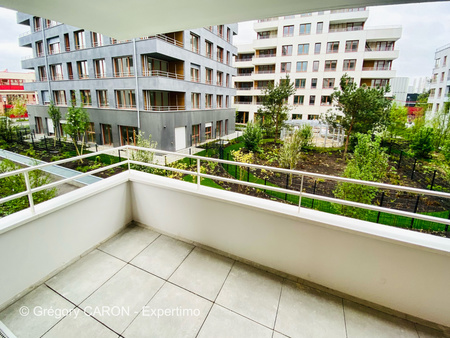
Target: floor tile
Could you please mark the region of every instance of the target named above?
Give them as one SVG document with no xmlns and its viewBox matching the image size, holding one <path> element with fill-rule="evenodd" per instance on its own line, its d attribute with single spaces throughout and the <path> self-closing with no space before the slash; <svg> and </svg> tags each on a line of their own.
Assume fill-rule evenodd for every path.
<svg viewBox="0 0 450 338">
<path fill-rule="evenodd" d="M 417 324 L 415 324 L 419 337 L 420 338 L 439 338 L 450 337 L 450 328 L 447 332 L 447 335 L 440 331 L 427 327 Z"/>
<path fill-rule="evenodd" d="M 43 338 L 58 338 L 62 337 L 67 338 L 117 338 L 118 335 L 97 321 L 81 311 L 78 312 L 74 311 L 62 320 L 43 336 Z"/>
<path fill-rule="evenodd" d="M 345 338 L 346 336 L 342 299 L 320 291 L 313 289 L 288 281 L 286 281 L 283 285 L 277 317 L 276 321 L 275 330 L 292 337 L 334 337 Z"/>
<path fill-rule="evenodd" d="M 138 226 L 128 227 L 128 228 L 100 246 L 99 249 L 125 261 L 129 262 L 132 259 L 137 255 L 159 236 L 159 234 L 151 230 Z"/>
<path fill-rule="evenodd" d="M 274 275 L 240 263 L 236 263 L 233 267 L 216 301 L 219 304 L 235 312 L 258 322 L 270 328 L 273 328 L 277 311 L 282 282 L 281 278 Z"/>
<path fill-rule="evenodd" d="M 348 338 L 360 337 L 393 338 L 417 338 L 418 334 L 413 323 L 372 309 L 346 300 L 344 300 L 344 307 L 347 331 Z"/>
<path fill-rule="evenodd" d="M 135 258 L 131 262 L 131 264 L 135 265 L 166 280 L 178 267 L 194 247 L 192 245 L 182 242 L 163 235 L 161 235 Z"/>
<path fill-rule="evenodd" d="M 200 248 L 195 248 L 183 262 L 180 266 L 170 278 L 169 280 L 173 283 L 204 297 L 212 301 L 215 300 L 233 264 L 233 260 Z"/>
<path fill-rule="evenodd" d="M 78 305 L 111 277 L 121 269 L 126 263 L 105 253 L 98 250 L 94 250 L 68 267 L 45 283 L 60 294 L 68 299 L 72 302 Z"/>
<path fill-rule="evenodd" d="M 165 282 L 161 279 L 148 273 L 130 265 L 127 265 L 103 285 L 81 304 L 80 307 L 103 323 L 117 332 L 122 333 L 126 328 L 161 287 Z"/>
<path fill-rule="evenodd" d="M 44 285 L 42 285 L 37 288 L 23 297 L 0 313 L 0 320 L 12 332 L 19 338 L 24 337 L 40 337 L 72 310 L 75 306 Z M 28 308 L 28 315 L 25 314 Z"/>
<path fill-rule="evenodd" d="M 180 337 L 187 338 L 196 336 L 213 303 L 167 282 L 125 331 L 123 334 L 125 338 L 144 337 L 164 337 L 173 338 Z"/>
<path fill-rule="evenodd" d="M 233 312 L 215 304 L 208 316 L 200 331 L 198 338 L 208 338 L 212 337 L 219 338 L 237 337 L 254 338 L 272 338 L 272 330 Z"/>
</svg>

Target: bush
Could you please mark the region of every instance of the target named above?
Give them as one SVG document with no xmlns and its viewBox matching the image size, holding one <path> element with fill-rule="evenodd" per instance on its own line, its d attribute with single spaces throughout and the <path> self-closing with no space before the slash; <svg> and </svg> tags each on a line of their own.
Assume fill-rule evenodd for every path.
<svg viewBox="0 0 450 338">
<path fill-rule="evenodd" d="M 414 156 L 420 158 L 430 158 L 430 153 L 434 150 L 433 141 L 434 136 L 434 132 L 433 128 L 423 127 L 416 132 L 412 137 L 410 148 Z"/>
<path fill-rule="evenodd" d="M 444 144 L 441 149 L 441 152 L 444 156 L 447 161 L 450 161 L 450 140 L 447 140 Z"/>
<path fill-rule="evenodd" d="M 262 138 L 262 130 L 260 126 L 254 123 L 250 122 L 248 122 L 246 128 L 243 133 L 242 137 L 244 144 L 247 149 L 248 150 L 252 152 L 256 151 L 260 152 L 259 145 L 259 144 Z"/>
</svg>

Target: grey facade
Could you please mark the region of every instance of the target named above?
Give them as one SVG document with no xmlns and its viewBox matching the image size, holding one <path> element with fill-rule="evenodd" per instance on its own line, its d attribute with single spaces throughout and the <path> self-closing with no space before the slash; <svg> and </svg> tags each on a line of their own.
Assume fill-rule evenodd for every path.
<svg viewBox="0 0 450 338">
<path fill-rule="evenodd" d="M 178 150 L 203 140 L 233 133 L 235 129 L 235 110 L 231 108 L 231 100 L 235 94 L 231 78 L 237 73 L 230 63 L 237 50 L 232 44 L 233 37 L 237 32 L 237 24 L 225 25 L 171 33 L 125 41 L 119 41 L 74 27 L 45 20 L 18 12 L 17 20 L 19 24 L 30 25 L 31 33 L 19 38 L 20 46 L 33 48 L 33 58 L 22 60 L 22 67 L 36 71 L 36 82 L 27 84 L 26 90 L 36 90 L 39 104 L 28 107 L 31 128 L 38 132 L 51 133 L 47 109 L 48 102 L 52 101 L 59 106 L 63 115 L 67 112 L 67 107 L 74 98 L 77 105 L 83 104 L 89 113 L 96 142 L 100 144 L 122 145 L 131 141 L 123 135 L 125 129 L 133 132 L 133 138 L 140 130 L 157 142 L 159 150 Z M 95 140 L 92 132 L 91 141 Z"/>
</svg>

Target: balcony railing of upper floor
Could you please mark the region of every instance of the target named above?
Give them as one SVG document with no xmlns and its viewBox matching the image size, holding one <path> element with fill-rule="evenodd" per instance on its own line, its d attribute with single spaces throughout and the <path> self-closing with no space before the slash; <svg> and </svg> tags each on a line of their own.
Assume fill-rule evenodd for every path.
<svg viewBox="0 0 450 338">
<path fill-rule="evenodd" d="M 255 73 L 258 74 L 271 74 L 275 73 L 275 69 L 271 70 L 256 70 Z"/>
<path fill-rule="evenodd" d="M 358 26 L 354 27 L 338 28 L 331 28 L 329 29 L 329 33 L 341 32 L 354 31 L 360 31 L 366 29 L 363 27 Z"/>
<path fill-rule="evenodd" d="M 391 66 L 383 66 L 381 67 L 364 67 L 363 66 L 362 71 L 385 71 L 392 70 Z"/>
<path fill-rule="evenodd" d="M 114 71 L 113 76 L 116 78 L 133 77 L 134 75 L 134 71 L 126 71 L 124 72 L 115 72 Z"/>
<path fill-rule="evenodd" d="M 118 109 L 136 109 L 136 104 L 126 103 L 121 103 L 117 102 L 116 107 Z"/>
<path fill-rule="evenodd" d="M 186 106 L 185 105 L 171 106 L 161 106 L 149 105 L 145 104 L 144 106 L 144 110 L 149 111 L 155 111 L 159 112 L 166 111 L 182 111 L 186 110 Z"/>
<path fill-rule="evenodd" d="M 250 76 L 254 73 L 252 72 L 250 73 L 237 73 L 236 77 L 237 76 Z"/>
<path fill-rule="evenodd" d="M 331 14 L 342 13 L 353 12 L 366 11 L 366 7 L 360 7 L 358 8 L 353 8 L 343 9 L 331 10 Z"/>
<path fill-rule="evenodd" d="M 255 55 L 255 58 L 265 58 L 270 57 L 274 57 L 277 55 L 274 53 L 270 53 L 272 54 L 261 54 Z"/>
<path fill-rule="evenodd" d="M 257 36 L 257 40 L 269 39 L 273 38 L 277 38 L 278 36 L 277 34 L 261 35 L 258 34 Z"/>
<path fill-rule="evenodd" d="M 235 58 L 235 62 L 249 62 L 253 60 L 253 58 Z"/>
<path fill-rule="evenodd" d="M 143 76 L 148 77 L 154 76 L 157 77 L 163 77 L 181 80 L 184 80 L 184 75 L 171 72 L 164 71 L 160 70 L 144 70 L 143 72 Z"/>
<path fill-rule="evenodd" d="M 267 22 L 273 21 L 277 21 L 278 19 L 278 17 L 272 17 L 274 18 L 270 18 L 262 19 L 258 20 L 258 23 Z"/>
<path fill-rule="evenodd" d="M 154 36 L 143 37 L 139 38 L 142 40 L 153 39 L 158 39 L 166 42 L 177 46 L 183 48 L 184 46 L 183 42 L 172 38 L 165 35 L 159 34 Z"/>
<path fill-rule="evenodd" d="M 377 51 L 394 51 L 394 46 L 388 47 L 380 46 L 374 47 L 366 46 L 365 49 L 366 52 Z"/>
<path fill-rule="evenodd" d="M 235 87 L 236 90 L 251 90 L 254 88 L 252 87 Z"/>
</svg>

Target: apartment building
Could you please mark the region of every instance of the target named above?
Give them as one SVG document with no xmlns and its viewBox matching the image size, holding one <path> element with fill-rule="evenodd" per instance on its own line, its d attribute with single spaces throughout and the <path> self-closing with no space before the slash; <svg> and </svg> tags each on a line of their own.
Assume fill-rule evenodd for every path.
<svg viewBox="0 0 450 338">
<path fill-rule="evenodd" d="M 220 137 L 234 132 L 235 111 L 230 104 L 235 91 L 232 87 L 231 78 L 236 73 L 230 61 L 237 50 L 232 44 L 233 36 L 237 34 L 237 24 L 225 25 L 181 31 L 121 41 L 96 33 L 18 12 L 17 23 L 30 26 L 31 31 L 18 39 L 20 46 L 33 48 L 33 57 L 22 61 L 22 68 L 33 70 L 36 75 L 36 82 L 27 84 L 26 88 L 37 92 L 40 103 L 29 108 L 30 125 L 38 133 L 55 133 L 47 113 L 47 105 L 52 101 L 65 113 L 72 102 L 85 107 L 90 115 L 91 124 L 88 139 L 99 144 L 116 146 L 135 143 L 139 130 L 156 141 L 160 150 L 180 150 L 210 138 Z"/>
<path fill-rule="evenodd" d="M 391 63 L 398 57 L 399 52 L 395 48 L 395 44 L 401 35 L 401 26 L 373 28 L 364 27 L 369 16 L 369 12 L 365 7 L 361 8 L 326 11 L 266 19 L 253 23 L 258 38 L 250 44 L 238 46 L 238 53 L 234 65 L 237 69 L 237 75 L 234 79 L 234 85 L 237 90 L 234 103 L 237 113 L 237 124 L 253 120 L 260 105 L 263 91 L 270 83 L 277 83 L 288 75 L 295 86 L 296 92 L 288 101 L 292 108 L 290 113 L 292 119 L 317 119 L 332 108 L 330 96 L 335 87 L 339 87 L 340 78 L 346 73 L 359 85 L 376 86 L 385 86 L 396 75 Z"/>
<path fill-rule="evenodd" d="M 450 89 L 450 43 L 444 46 L 437 49 L 435 53 L 435 63 L 430 84 L 430 93 L 428 101 L 430 107 L 429 108 L 433 114 L 437 112 L 444 107 L 444 102 L 448 102 L 448 96 Z"/>
<path fill-rule="evenodd" d="M 26 104 L 36 104 L 36 96 L 34 91 L 24 91 L 24 83 L 35 82 L 35 76 L 34 72 L 30 73 L 16 72 L 9 72 L 5 70 L 0 72 L 0 115 L 4 115 L 5 111 L 13 107 L 14 102 L 18 97 L 23 99 Z M 29 115 L 26 114 L 22 116 L 10 116 L 13 117 L 26 117 Z"/>
</svg>

